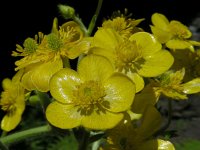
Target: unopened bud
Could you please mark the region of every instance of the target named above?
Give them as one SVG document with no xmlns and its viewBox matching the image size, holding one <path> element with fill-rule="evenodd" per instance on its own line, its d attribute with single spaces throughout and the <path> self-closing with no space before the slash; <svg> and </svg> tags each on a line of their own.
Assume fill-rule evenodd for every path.
<svg viewBox="0 0 200 150">
<path fill-rule="evenodd" d="M 65 19 L 69 19 L 74 17 L 75 13 L 75 12 L 74 8 L 67 5 L 59 4 L 58 7 L 61 14 Z"/>
</svg>

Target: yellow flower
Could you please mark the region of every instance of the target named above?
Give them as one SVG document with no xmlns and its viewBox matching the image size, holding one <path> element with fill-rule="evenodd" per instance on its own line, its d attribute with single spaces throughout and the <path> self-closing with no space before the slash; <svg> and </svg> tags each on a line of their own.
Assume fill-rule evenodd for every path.
<svg viewBox="0 0 200 150">
<path fill-rule="evenodd" d="M 194 51 L 194 46 L 200 46 L 200 43 L 196 41 L 188 40 L 191 38 L 192 34 L 188 27 L 184 25 L 180 22 L 176 20 L 169 21 L 163 14 L 158 13 L 154 13 L 152 16 L 151 21 L 152 19 L 153 27 L 151 24 L 151 29 L 153 33 L 161 43 L 166 44 L 167 47 L 174 50 L 177 49 L 191 49 L 189 50 Z"/>
<path fill-rule="evenodd" d="M 144 114 L 140 121 L 142 122 L 137 126 L 127 118 L 122 122 L 114 128 L 106 131 L 108 137 L 107 140 L 107 144 L 103 144 L 105 145 L 101 147 L 101 150 L 176 150 L 171 142 L 156 138 L 152 135 L 159 129 L 162 122 L 162 118 L 160 114 L 154 107 L 150 106 L 148 106 L 145 110 Z"/>
<path fill-rule="evenodd" d="M 161 49 L 161 45 L 154 37 L 154 36 L 146 32 L 138 32 L 132 35 L 129 39 L 125 39 L 120 36 L 117 32 L 111 29 L 104 29 L 102 28 L 97 31 L 94 36 L 93 43 L 93 48 L 89 52 L 107 57 L 112 63 L 115 67 L 116 71 L 124 73 L 130 77 L 134 81 L 136 85 L 136 91 L 138 92 L 143 89 L 144 85 L 143 77 L 153 77 L 157 76 L 161 74 L 170 68 L 173 63 L 173 58 L 171 54 L 167 51 Z"/>
<path fill-rule="evenodd" d="M 65 68 L 59 71 L 51 78 L 50 83 L 50 92 L 53 97 L 56 101 L 52 102 L 47 108 L 46 113 L 47 120 L 53 125 L 60 128 L 67 129 L 76 127 L 81 126 L 91 129 L 105 129 L 112 128 L 122 120 L 123 116 L 123 112 L 129 109 L 133 101 L 135 93 L 135 86 L 133 82 L 126 76 L 120 73 L 114 73 L 114 69 L 110 62 L 105 58 L 101 56 L 90 55 L 83 58 L 78 65 L 77 72 L 69 68 Z"/>
<path fill-rule="evenodd" d="M 194 52 L 188 51 L 172 51 L 171 53 L 173 56 L 175 61 L 174 62 L 174 63 L 171 68 L 175 70 L 179 70 L 184 67 L 185 69 L 185 75 L 183 81 L 183 82 L 187 82 L 195 78 L 196 78 L 200 77 L 200 68 L 199 70 L 200 66 L 200 50 L 195 50 Z"/>
<path fill-rule="evenodd" d="M 1 122 L 1 126 L 2 130 L 7 131 L 7 132 L 12 130 L 16 128 L 16 126 L 20 123 L 22 114 L 24 112 L 25 106 L 25 98 L 24 89 L 21 84 L 20 82 L 19 82 L 23 72 L 22 70 L 21 70 L 16 73 L 16 74 L 11 80 L 7 78 L 2 81 L 3 92 L 1 94 L 0 105 L 2 110 L 6 111 L 6 113 Z"/>
<path fill-rule="evenodd" d="M 162 94 L 170 98 L 179 100 L 182 99 L 187 99 L 187 94 L 192 94 L 200 92 L 200 78 L 196 78 L 188 82 L 184 83 L 181 83 L 184 81 L 182 81 L 184 77 L 185 73 L 185 69 L 183 67 L 182 69 L 175 72 L 169 71 L 160 76 L 160 78 L 154 82 L 152 83 L 154 87 L 153 88 L 158 98 L 161 94 Z"/>
<path fill-rule="evenodd" d="M 49 81 L 52 75 L 64 67 L 69 66 L 68 58 L 73 59 L 77 57 L 89 48 L 89 42 L 84 41 L 84 35 L 79 26 L 74 21 L 69 21 L 61 26 L 59 30 L 56 30 L 54 26 L 53 32 L 47 35 L 39 34 L 35 39 L 27 38 L 24 43 L 24 48 L 18 45 L 17 52 L 13 51 L 13 56 L 24 56 L 23 58 L 15 62 L 16 66 L 15 70 L 22 69 L 20 68 L 25 68 L 25 72 L 22 78 L 22 83 L 27 90 L 38 90 L 42 92 L 46 92 L 49 91 Z"/>
<path fill-rule="evenodd" d="M 110 28 L 114 30 L 120 34 L 123 38 L 128 38 L 134 33 L 140 31 L 144 31 L 141 28 L 137 27 L 136 27 L 139 23 L 143 21 L 145 19 L 139 19 L 135 20 L 135 19 L 128 18 L 125 16 L 116 16 L 112 18 L 104 21 L 102 25 L 103 28 Z"/>
</svg>

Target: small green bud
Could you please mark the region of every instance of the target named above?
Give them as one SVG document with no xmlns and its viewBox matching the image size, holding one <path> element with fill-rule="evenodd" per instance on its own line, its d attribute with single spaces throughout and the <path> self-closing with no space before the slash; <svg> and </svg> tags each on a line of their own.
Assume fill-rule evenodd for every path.
<svg viewBox="0 0 200 150">
<path fill-rule="evenodd" d="M 75 13 L 75 12 L 74 8 L 67 5 L 64 5 L 60 4 L 59 3 L 58 8 L 61 14 L 65 19 L 69 19 L 74 17 Z"/>
</svg>

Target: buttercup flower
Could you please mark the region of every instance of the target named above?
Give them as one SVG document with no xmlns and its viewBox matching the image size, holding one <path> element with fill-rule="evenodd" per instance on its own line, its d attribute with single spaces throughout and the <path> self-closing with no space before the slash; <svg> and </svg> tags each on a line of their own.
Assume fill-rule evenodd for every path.
<svg viewBox="0 0 200 150">
<path fill-rule="evenodd" d="M 107 140 L 107 144 L 103 144 L 103 146 L 99 149 L 102 150 L 175 150 L 175 149 L 172 143 L 155 137 L 153 137 L 153 135 L 160 127 L 162 122 L 162 118 L 160 114 L 154 107 L 150 105 L 146 108 L 143 116 L 141 119 L 141 124 L 138 125 L 140 126 L 134 126 L 130 119 L 128 118 L 127 118 L 122 122 L 114 128 L 106 131 L 106 132 L 108 136 Z"/>
<path fill-rule="evenodd" d="M 170 98 L 179 100 L 182 99 L 187 99 L 187 94 L 192 94 L 200 92 L 200 78 L 195 78 L 192 80 L 185 83 L 181 83 L 184 81 L 182 81 L 184 77 L 185 73 L 185 69 L 183 67 L 182 69 L 175 72 L 169 71 L 160 76 L 160 79 L 159 79 L 154 82 L 152 82 L 152 86 L 158 98 L 162 94 Z"/>
<path fill-rule="evenodd" d="M 68 61 L 68 58 L 73 59 L 77 57 L 82 53 L 87 50 L 89 46 L 89 42 L 83 41 L 84 35 L 79 26 L 74 21 L 69 21 L 61 26 L 59 30 L 54 27 L 52 30 L 53 32 L 47 35 L 38 34 L 35 39 L 29 38 L 25 40 L 24 44 L 24 48 L 18 45 L 17 51 L 13 51 L 13 56 L 25 56 L 25 57 L 15 62 L 16 66 L 16 70 L 23 68 L 25 68 L 25 72 L 22 78 L 22 83 L 26 89 L 31 90 L 38 90 L 46 93 L 49 89 L 49 81 L 52 75 L 64 67 Z"/>
<path fill-rule="evenodd" d="M 181 70 L 179 69 L 185 68 L 185 73 L 184 77 L 183 82 L 187 82 L 195 78 L 196 78 L 200 77 L 200 50 L 195 50 L 194 52 L 188 51 L 172 51 L 171 53 L 173 56 L 175 61 L 174 62 L 171 68 L 175 70 Z"/>
<path fill-rule="evenodd" d="M 123 38 L 128 38 L 134 33 L 141 31 L 144 31 L 141 28 L 137 27 L 138 24 L 144 20 L 145 19 L 137 19 L 137 20 L 129 18 L 125 16 L 123 16 L 122 14 L 119 16 L 115 16 L 112 18 L 104 21 L 102 25 L 102 28 L 110 28 L 114 30 L 120 34 Z"/>
<path fill-rule="evenodd" d="M 22 114 L 24 112 L 25 106 L 25 98 L 24 89 L 21 84 L 20 81 L 23 71 L 21 70 L 16 73 L 16 74 L 11 80 L 7 78 L 2 81 L 3 92 L 1 94 L 0 105 L 2 110 L 5 111 L 6 111 L 6 113 L 1 122 L 1 129 L 8 132 L 16 128 L 16 126 L 20 123 Z"/>
<path fill-rule="evenodd" d="M 120 73 L 114 73 L 114 69 L 110 62 L 104 57 L 94 55 L 90 55 L 83 58 L 78 65 L 77 72 L 69 68 L 65 68 L 59 71 L 51 78 L 50 83 L 50 92 L 53 97 L 56 101 L 52 102 L 47 108 L 46 113 L 47 120 L 53 125 L 60 128 L 67 129 L 76 127 L 81 126 L 91 129 L 105 129 L 112 128 L 120 122 L 123 118 L 123 112 L 127 111 L 130 107 L 133 101 L 135 93 L 135 86 L 133 82 L 126 76 Z"/>
<path fill-rule="evenodd" d="M 154 13 L 152 16 L 151 21 L 152 19 L 153 27 L 152 25 L 150 26 L 153 33 L 159 41 L 160 42 L 164 44 L 166 44 L 167 47 L 174 50 L 177 49 L 185 49 L 187 48 L 191 50 L 192 51 L 194 51 L 194 46 L 200 46 L 200 44 L 199 42 L 190 40 L 190 39 L 192 35 L 191 31 L 189 30 L 187 26 L 184 25 L 180 22 L 176 20 L 169 21 L 163 14 L 158 13 Z"/>
<path fill-rule="evenodd" d="M 88 52 L 104 56 L 109 59 L 114 66 L 117 72 L 121 72 L 129 76 L 133 80 L 136 85 L 136 93 L 143 89 L 144 85 L 143 77 L 153 77 L 157 76 L 161 74 L 170 68 L 173 63 L 173 58 L 171 54 L 166 50 L 161 49 L 161 45 L 154 37 L 154 36 L 146 32 L 138 32 L 132 35 L 129 39 L 125 39 L 120 36 L 117 32 L 111 29 L 104 29 L 102 28 L 97 31 L 94 36 L 93 43 L 93 48 Z"/>
</svg>

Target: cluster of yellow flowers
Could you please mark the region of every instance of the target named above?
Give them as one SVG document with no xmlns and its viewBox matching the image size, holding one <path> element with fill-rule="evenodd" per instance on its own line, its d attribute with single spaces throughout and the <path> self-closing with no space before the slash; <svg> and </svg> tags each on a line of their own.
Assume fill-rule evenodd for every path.
<svg viewBox="0 0 200 150">
<path fill-rule="evenodd" d="M 19 56 L 23 57 L 15 62 L 17 72 L 12 79 L 4 79 L 2 83 L 3 89 L 1 96 L 0 103 L 1 107 L 6 113 L 1 122 L 1 129 L 8 132 L 16 128 L 20 122 L 27 103 L 32 95 L 32 91 L 37 91 L 50 94 L 51 101 L 45 110 L 46 120 L 53 126 L 63 129 L 69 129 L 81 127 L 93 131 L 98 130 L 105 131 L 106 137 L 106 142 L 98 148 L 102 150 L 148 150 L 160 149 L 171 150 L 175 149 L 172 143 L 166 140 L 154 137 L 154 134 L 160 129 L 162 122 L 162 117 L 156 107 L 161 95 L 171 99 L 180 100 L 187 99 L 188 94 L 200 93 L 200 50 L 198 50 L 200 42 L 190 40 L 192 35 L 189 29 L 179 21 L 174 20 L 170 21 L 162 14 L 155 12 L 152 16 L 151 34 L 138 26 L 145 19 L 133 19 L 129 16 L 121 14 L 116 15 L 104 21 L 93 35 L 88 35 L 79 23 L 74 20 L 70 20 L 60 26 L 55 17 L 51 33 L 46 35 L 40 32 L 33 38 L 26 38 L 22 46 L 18 45 L 16 51 L 13 51 L 12 56 Z M 76 69 L 72 69 L 70 61 L 77 58 L 77 65 Z"/>
</svg>

